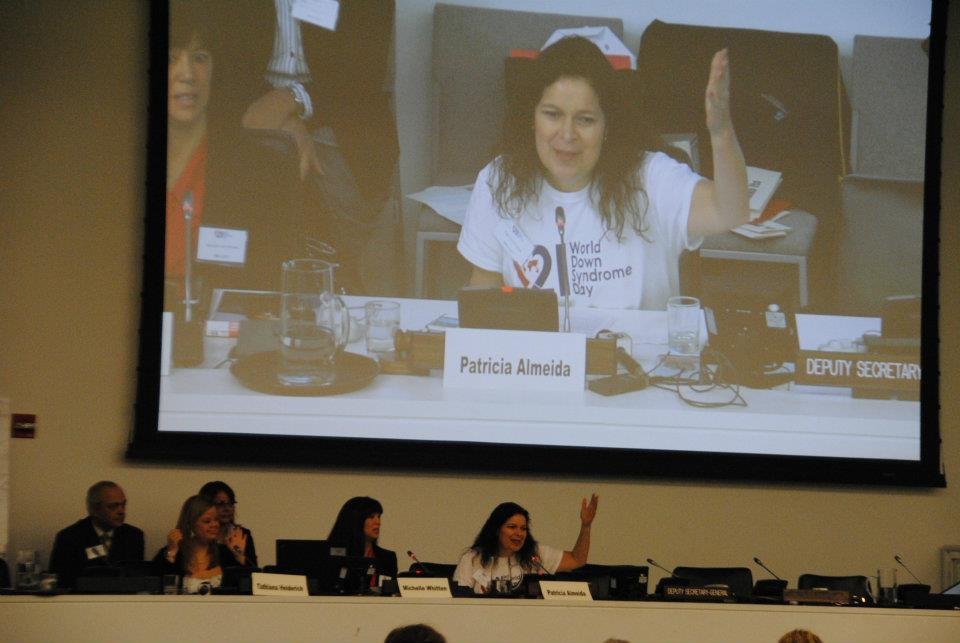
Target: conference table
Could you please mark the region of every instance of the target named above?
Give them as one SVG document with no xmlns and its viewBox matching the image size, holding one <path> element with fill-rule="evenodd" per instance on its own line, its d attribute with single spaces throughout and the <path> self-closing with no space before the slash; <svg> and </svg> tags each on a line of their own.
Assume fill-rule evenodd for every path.
<svg viewBox="0 0 960 643">
<path fill-rule="evenodd" d="M 729 405 L 706 409 L 688 405 L 677 392 L 654 387 L 608 398 L 585 389 L 579 394 L 514 390 L 486 390 L 445 387 L 439 369 L 426 376 L 378 374 L 368 386 L 348 393 L 326 396 L 292 396 L 264 394 L 247 388 L 230 372 L 228 356 L 236 338 L 204 337 L 204 362 L 196 368 L 173 368 L 161 378 L 159 430 L 167 431 L 366 438 L 390 438 L 667 450 L 692 449 L 703 451 L 867 458 L 919 459 L 920 405 L 917 401 L 856 399 L 848 389 L 803 387 L 788 383 L 772 389 L 739 389 L 745 406 Z M 632 354 L 646 370 L 655 367 L 667 352 L 666 313 L 661 311 L 574 309 L 573 330 L 591 337 L 600 327 L 628 334 Z M 420 299 L 394 299 L 401 303 L 401 329 L 423 330 L 440 315 L 457 315 L 456 301 Z M 700 393 L 685 389 L 684 394 L 700 401 L 724 402 L 733 398 L 730 390 L 718 389 Z M 347 352 L 366 353 L 362 340 L 346 345 Z M 370 297 L 345 297 L 349 307 L 362 306 Z"/>
<path fill-rule="evenodd" d="M 425 621 L 443 633 L 450 643 L 531 642 L 572 643 L 601 643 L 611 637 L 638 643 L 774 643 L 785 632 L 801 627 L 817 633 L 826 643 L 955 643 L 960 640 L 960 611 L 895 608 L 606 601 L 583 603 L 521 599 L 334 597 L 306 597 L 134 595 L 116 596 L 65 595 L 52 597 L 0 596 L 0 640 L 22 643 L 58 641 L 102 643 L 112 641 L 194 641 L 238 643 L 248 641 L 306 641 L 380 643 L 394 626 Z"/>
</svg>

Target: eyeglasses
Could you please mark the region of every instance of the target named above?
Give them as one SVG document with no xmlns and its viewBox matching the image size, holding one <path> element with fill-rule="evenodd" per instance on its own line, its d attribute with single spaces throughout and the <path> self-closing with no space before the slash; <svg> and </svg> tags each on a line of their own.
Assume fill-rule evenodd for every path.
<svg viewBox="0 0 960 643">
<path fill-rule="evenodd" d="M 237 504 L 236 501 L 220 501 L 215 503 L 214 501 L 213 506 L 218 508 L 225 507 L 233 507 Z"/>
</svg>

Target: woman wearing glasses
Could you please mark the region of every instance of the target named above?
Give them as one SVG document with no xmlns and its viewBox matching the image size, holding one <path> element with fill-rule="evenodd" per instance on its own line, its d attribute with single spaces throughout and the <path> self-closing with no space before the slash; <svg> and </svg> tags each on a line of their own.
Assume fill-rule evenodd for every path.
<svg viewBox="0 0 960 643">
<path fill-rule="evenodd" d="M 208 482 L 200 488 L 199 495 L 210 501 L 216 509 L 217 517 L 220 527 L 218 538 L 218 543 L 227 546 L 238 560 L 242 554 L 245 566 L 258 567 L 256 550 L 251 531 L 247 528 L 235 522 L 237 500 L 233 489 L 225 482 L 217 480 Z"/>
</svg>

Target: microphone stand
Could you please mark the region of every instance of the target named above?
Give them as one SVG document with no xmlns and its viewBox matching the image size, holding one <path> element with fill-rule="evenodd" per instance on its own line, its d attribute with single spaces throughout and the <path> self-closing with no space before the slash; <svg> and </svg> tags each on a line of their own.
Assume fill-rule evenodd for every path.
<svg viewBox="0 0 960 643">
<path fill-rule="evenodd" d="M 912 571 L 903 561 L 902 557 L 898 554 L 894 556 L 895 561 L 909 573 L 914 579 L 918 584 L 924 584 Z"/>
<path fill-rule="evenodd" d="M 758 557 L 753 557 L 753 561 L 762 568 L 773 576 L 778 582 L 784 580 L 780 577 L 764 564 Z"/>
<path fill-rule="evenodd" d="M 193 196 L 192 191 L 188 191 L 184 196 L 182 203 L 182 207 L 184 223 L 185 259 L 184 280 L 184 321 L 188 323 L 192 322 L 192 249 L 192 229 L 193 207 Z"/>
</svg>

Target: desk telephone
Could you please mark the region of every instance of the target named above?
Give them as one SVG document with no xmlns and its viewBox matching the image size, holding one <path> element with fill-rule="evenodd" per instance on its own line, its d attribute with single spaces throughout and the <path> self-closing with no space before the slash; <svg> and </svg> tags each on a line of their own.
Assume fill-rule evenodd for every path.
<svg viewBox="0 0 960 643">
<path fill-rule="evenodd" d="M 721 378 L 729 383 L 735 383 L 756 388 L 769 388 L 793 379 L 793 370 L 784 368 L 785 363 L 792 363 L 795 359 L 798 348 L 793 312 L 785 311 L 779 304 L 743 300 L 705 307 L 704 311 L 710 346 L 723 356 L 717 358 Z"/>
</svg>

